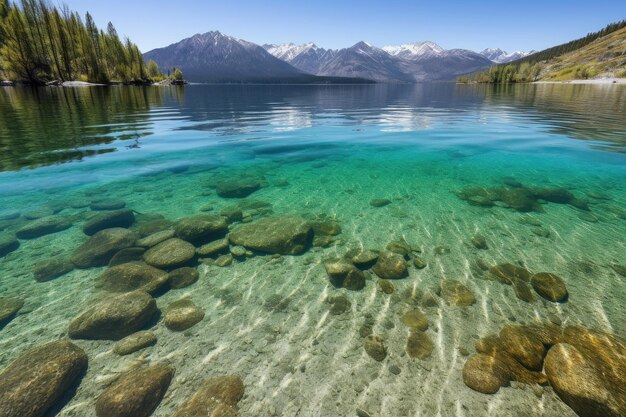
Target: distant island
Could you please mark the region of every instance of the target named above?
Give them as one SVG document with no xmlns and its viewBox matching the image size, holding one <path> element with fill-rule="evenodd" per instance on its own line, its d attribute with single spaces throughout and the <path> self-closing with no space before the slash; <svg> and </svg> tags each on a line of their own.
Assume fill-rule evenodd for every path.
<svg viewBox="0 0 626 417">
<path fill-rule="evenodd" d="M 584 37 L 532 54 L 504 65 L 495 65 L 487 70 L 466 76 L 459 77 L 458 81 L 462 83 L 500 83 L 555 82 L 575 80 L 588 80 L 602 78 L 614 80 L 616 78 L 626 78 L 626 20 L 610 24 L 599 31 L 589 34 Z"/>
</svg>

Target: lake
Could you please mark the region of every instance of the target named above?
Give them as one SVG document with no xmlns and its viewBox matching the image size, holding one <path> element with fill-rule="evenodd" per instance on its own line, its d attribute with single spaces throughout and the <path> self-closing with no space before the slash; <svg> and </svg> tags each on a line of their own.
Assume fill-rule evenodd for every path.
<svg viewBox="0 0 626 417">
<path fill-rule="evenodd" d="M 576 416 L 547 383 L 541 371 L 544 353 L 535 369 L 519 358 L 537 346 L 541 352 L 557 334 L 570 344 L 587 332 L 606 332 L 624 339 L 626 328 L 626 85 L 459 85 L 442 83 L 417 85 L 254 86 L 192 85 L 184 87 L 0 88 L 0 300 L 0 332 L 0 370 L 28 349 L 69 336 L 88 355 L 89 367 L 74 391 L 54 405 L 59 416 L 94 416 L 95 399 L 123 372 L 147 364 L 164 364 L 176 370 L 168 390 L 153 416 L 170 416 L 197 391 L 204 378 L 233 374 L 241 379 L 245 392 L 237 405 L 241 416 Z M 479 393 L 464 381 L 464 364 L 484 347 L 487 336 L 501 334 L 495 345 L 526 366 L 494 394 Z M 153 332 L 127 355 L 116 341 L 139 330 Z M 145 300 L 144 312 L 132 311 Z"/>
</svg>

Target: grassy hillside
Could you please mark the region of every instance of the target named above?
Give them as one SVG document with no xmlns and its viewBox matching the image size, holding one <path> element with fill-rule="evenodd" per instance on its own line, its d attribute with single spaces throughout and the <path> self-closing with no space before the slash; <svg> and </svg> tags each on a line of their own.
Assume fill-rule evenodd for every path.
<svg viewBox="0 0 626 417">
<path fill-rule="evenodd" d="M 575 79 L 583 79 L 603 77 L 626 77 L 626 27 L 596 40 L 584 47 L 549 60 L 543 64 L 539 76 L 541 80 L 550 81 L 555 81 Z"/>
<path fill-rule="evenodd" d="M 468 76 L 459 78 L 458 82 L 474 82 L 497 83 L 545 81 L 560 81 L 576 79 L 587 79 L 611 77 L 626 78 L 626 19 L 612 24 L 597 32 L 589 34 L 582 38 L 541 51 L 505 65 L 496 65 L 485 71 Z"/>
</svg>

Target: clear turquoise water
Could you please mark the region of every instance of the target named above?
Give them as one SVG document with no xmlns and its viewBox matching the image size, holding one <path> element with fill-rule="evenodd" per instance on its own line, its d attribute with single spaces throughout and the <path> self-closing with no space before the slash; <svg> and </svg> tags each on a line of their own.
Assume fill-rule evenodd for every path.
<svg viewBox="0 0 626 417">
<path fill-rule="evenodd" d="M 406 86 L 207 86 L 93 89 L 0 90 L 0 213 L 51 208 L 72 219 L 72 228 L 20 243 L 19 249 L 0 259 L 0 294 L 27 300 L 18 315 L 0 331 L 0 365 L 4 366 L 25 348 L 64 336 L 69 321 L 81 311 L 85 301 L 97 293 L 92 282 L 105 268 L 75 270 L 45 284 L 32 279 L 33 264 L 49 258 L 67 258 L 86 238 L 80 227 L 90 215 L 89 208 L 71 208 L 75 201 L 117 197 L 142 216 L 159 215 L 172 220 L 239 205 L 254 201 L 270 203 L 274 213 L 336 219 L 343 230 L 328 247 L 312 247 L 303 256 L 259 256 L 224 267 L 200 264 L 201 279 L 193 286 L 165 293 L 156 300 L 160 308 L 186 295 L 205 311 L 206 319 L 186 332 L 176 333 L 156 324 L 157 346 L 122 358 L 111 353 L 112 341 L 77 341 L 90 355 L 90 368 L 75 396 L 58 415 L 93 416 L 93 400 L 112 377 L 138 360 L 175 366 L 176 377 L 155 415 L 166 416 L 194 391 L 194 382 L 216 373 L 240 373 L 247 391 L 240 405 L 240 415 L 323 416 L 354 415 L 357 406 L 374 416 L 429 415 L 527 415 L 564 416 L 575 415 L 547 388 L 541 396 L 526 386 L 506 387 L 491 397 L 471 391 L 462 383 L 463 349 L 473 351 L 473 341 L 511 322 L 522 323 L 548 319 L 626 335 L 626 283 L 613 267 L 626 264 L 626 90 L 625 86 L 537 85 L 503 87 L 436 85 Z M 338 290 L 329 284 L 322 262 L 354 248 L 379 249 L 403 238 L 429 266 L 423 269 L 409 268 L 409 277 L 396 282 L 392 297 L 379 291 L 372 273 L 363 291 Z M 411 359 L 404 350 L 408 331 L 398 319 L 409 306 L 402 296 L 408 291 L 435 292 L 442 278 L 461 281 L 473 291 L 478 303 L 468 308 L 443 304 L 426 310 L 435 349 L 429 360 Z M 523 213 L 499 203 L 489 208 L 469 204 L 457 194 L 468 187 L 501 188 L 513 179 L 526 187 L 563 188 L 588 205 L 589 210 L 540 200 L 540 212 Z M 493 280 L 476 265 L 478 261 L 491 265 L 507 262 L 523 265 L 532 272 L 553 272 L 564 278 L 570 295 L 567 303 L 522 302 L 509 287 Z M 244 199 L 221 199 L 212 188 L 216 178 L 240 178 L 243 174 L 262 178 L 264 187 Z M 367 314 L 375 318 L 374 332 L 385 339 L 389 357 L 381 364 L 366 356 L 359 330 Z M 351 302 L 351 311 L 339 316 L 329 315 L 326 297 L 344 293 Z M 14 232 L 28 221 L 23 218 L 0 222 L 5 234 Z M 279 311 L 266 308 L 272 297 L 289 298 L 289 306 Z M 484 236 L 490 249 L 480 251 L 469 242 L 476 233 Z M 390 199 L 390 204 L 379 208 L 370 206 L 371 199 Z M 402 369 L 398 376 L 387 370 L 392 364 Z M 541 226 L 528 224 L 528 215 L 537 221 Z"/>
</svg>

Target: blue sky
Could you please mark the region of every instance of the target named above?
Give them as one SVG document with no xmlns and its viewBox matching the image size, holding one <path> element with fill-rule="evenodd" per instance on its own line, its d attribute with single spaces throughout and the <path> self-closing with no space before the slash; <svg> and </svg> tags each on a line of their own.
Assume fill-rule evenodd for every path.
<svg viewBox="0 0 626 417">
<path fill-rule="evenodd" d="M 327 0 L 290 1 L 278 0 L 252 1 L 153 0 L 147 1 L 125 0 L 62 0 L 73 10 L 81 12 L 90 11 L 98 25 L 104 28 L 108 21 L 112 21 L 120 34 L 129 36 L 144 52 L 154 48 L 168 45 L 195 34 L 214 30 L 257 43 L 314 42 L 323 47 L 332 48 L 346 47 L 362 40 L 381 46 L 425 40 L 431 40 L 446 48 L 462 48 L 481 50 L 487 47 L 499 47 L 508 51 L 533 49 L 538 50 L 580 37 L 609 23 L 626 18 L 626 0 L 533 0 L 433 1 L 407 0 L 363 1 Z"/>
</svg>

